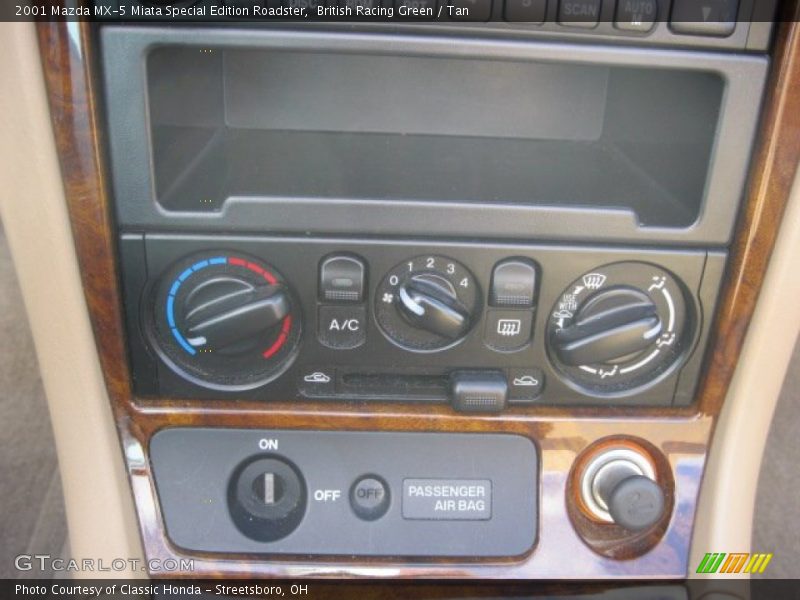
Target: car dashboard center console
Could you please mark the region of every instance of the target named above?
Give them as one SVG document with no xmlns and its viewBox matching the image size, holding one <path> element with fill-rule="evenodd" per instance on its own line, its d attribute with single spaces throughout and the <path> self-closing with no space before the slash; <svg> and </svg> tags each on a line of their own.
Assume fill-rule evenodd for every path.
<svg viewBox="0 0 800 600">
<path fill-rule="evenodd" d="M 714 304 L 741 192 L 754 131 L 767 64 L 763 57 L 597 48 L 550 44 L 391 36 L 392 51 L 376 52 L 381 39 L 342 33 L 212 31 L 204 39 L 209 47 L 195 45 L 196 32 L 107 27 L 102 33 L 114 184 L 116 192 L 129 340 L 135 387 L 143 395 L 198 395 L 205 398 L 309 399 L 450 403 L 459 410 L 499 412 L 509 405 L 685 405 L 691 402 Z M 137 80 L 127 74 L 144 67 L 146 76 Z"/>
<path fill-rule="evenodd" d="M 769 70 L 768 23 L 747 20 L 755 5 L 743 0 L 726 34 L 671 17 L 683 2 L 658 3 L 651 30 L 598 19 L 597 29 L 564 25 L 562 3 L 550 1 L 540 23 L 316 24 L 105 22 L 84 31 L 94 54 L 92 96 L 103 109 L 94 146 L 107 168 L 107 189 L 94 198 L 110 217 L 102 243 L 112 250 L 101 267 L 118 277 L 97 337 L 115 359 L 105 367 L 149 556 L 195 558 L 197 573 L 515 577 L 685 577 L 703 463 L 725 385 L 715 390 L 720 313 L 743 212 L 746 184 Z M 514 13 L 516 3 L 494 1 L 488 15 Z"/>
</svg>

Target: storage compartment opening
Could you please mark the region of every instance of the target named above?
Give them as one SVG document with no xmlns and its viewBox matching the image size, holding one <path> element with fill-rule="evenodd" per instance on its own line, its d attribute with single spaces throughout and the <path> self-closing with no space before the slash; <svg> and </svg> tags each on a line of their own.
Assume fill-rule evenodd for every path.
<svg viewBox="0 0 800 600">
<path fill-rule="evenodd" d="M 147 72 L 152 149 L 157 201 L 164 210 L 199 214 L 220 211 L 229 198 L 283 198 L 452 202 L 630 210 L 642 226 L 682 228 L 692 225 L 700 214 L 724 86 L 721 76 L 707 72 L 522 61 L 231 49 L 164 46 L 150 51 Z"/>
</svg>

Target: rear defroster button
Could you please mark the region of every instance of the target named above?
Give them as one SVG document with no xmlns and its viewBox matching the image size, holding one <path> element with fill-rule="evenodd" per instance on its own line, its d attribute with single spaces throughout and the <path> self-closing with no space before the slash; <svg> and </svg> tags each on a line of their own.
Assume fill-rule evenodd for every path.
<svg viewBox="0 0 800 600">
<path fill-rule="evenodd" d="M 523 349 L 531 342 L 533 315 L 531 310 L 488 310 L 484 335 L 484 341 L 486 345 L 495 350 L 503 352 L 511 352 Z"/>
</svg>

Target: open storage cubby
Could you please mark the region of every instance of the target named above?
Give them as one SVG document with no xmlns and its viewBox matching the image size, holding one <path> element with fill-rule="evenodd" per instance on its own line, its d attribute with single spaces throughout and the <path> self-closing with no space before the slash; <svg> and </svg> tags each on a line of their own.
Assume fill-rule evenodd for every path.
<svg viewBox="0 0 800 600">
<path fill-rule="evenodd" d="M 767 65 L 764 57 L 646 49 L 437 38 L 425 36 L 262 30 L 109 27 L 102 30 L 105 73 L 117 215 L 122 228 L 153 227 L 165 229 L 452 236 L 724 244 L 729 240 L 743 188 Z"/>
<path fill-rule="evenodd" d="M 219 210 L 230 197 L 328 198 L 463 202 L 629 209 L 640 225 L 687 228 L 699 215 L 724 85 L 719 76 L 703 72 L 487 60 L 217 49 L 201 52 L 195 47 L 166 47 L 155 49 L 148 58 L 148 88 L 157 199 L 169 211 L 205 212 Z"/>
</svg>

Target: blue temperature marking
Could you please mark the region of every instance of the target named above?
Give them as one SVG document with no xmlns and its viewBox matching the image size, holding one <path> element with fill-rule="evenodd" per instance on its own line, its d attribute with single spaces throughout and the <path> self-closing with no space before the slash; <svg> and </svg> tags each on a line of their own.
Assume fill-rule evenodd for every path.
<svg viewBox="0 0 800 600">
<path fill-rule="evenodd" d="M 174 319 L 174 301 L 175 297 L 172 294 L 167 297 L 167 317 L 170 328 L 174 329 L 176 326 Z"/>
<path fill-rule="evenodd" d="M 186 351 L 192 355 L 196 355 L 196 350 L 189 345 L 177 329 L 178 328 L 172 328 L 171 330 L 174 336 L 180 344 Z"/>
<path fill-rule="evenodd" d="M 185 351 L 191 355 L 196 355 L 197 351 L 191 346 L 177 328 L 174 313 L 174 305 L 176 295 L 182 283 L 195 272 L 212 265 L 226 264 L 228 260 L 227 257 L 215 257 L 207 260 L 200 261 L 183 271 L 176 279 L 170 288 L 166 303 L 166 315 L 168 324 L 173 335 L 176 340 Z"/>
</svg>

